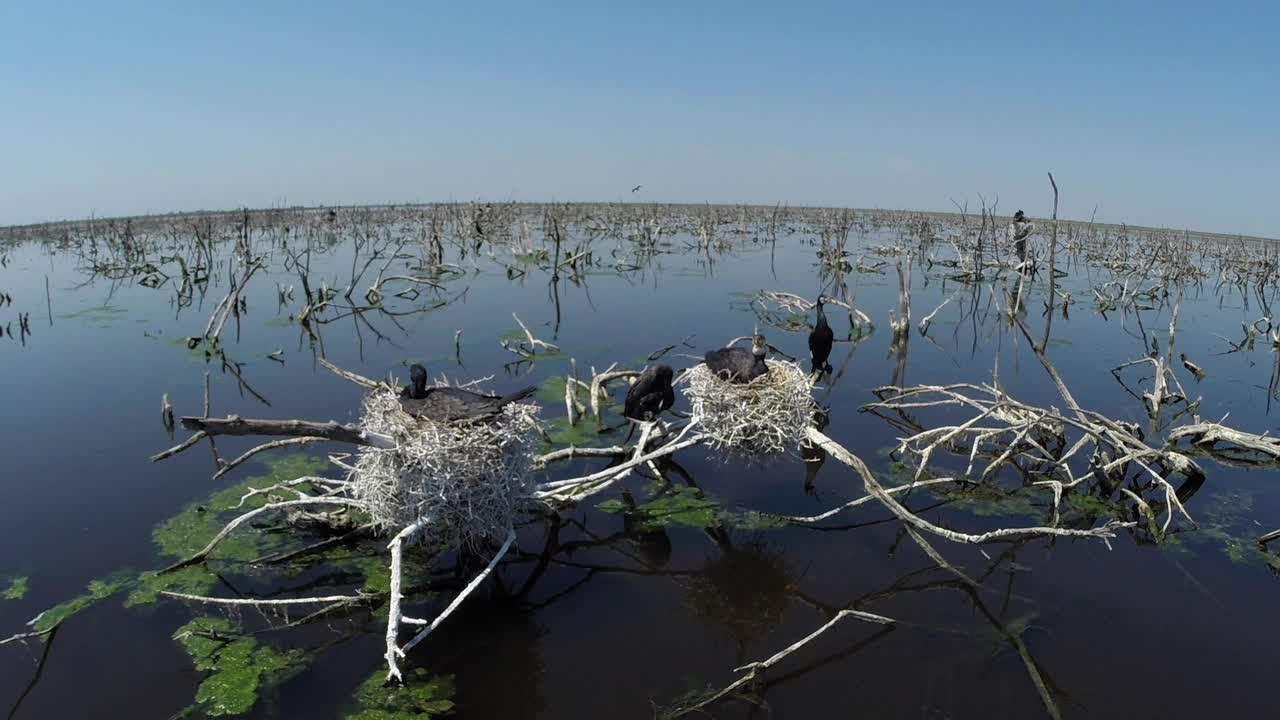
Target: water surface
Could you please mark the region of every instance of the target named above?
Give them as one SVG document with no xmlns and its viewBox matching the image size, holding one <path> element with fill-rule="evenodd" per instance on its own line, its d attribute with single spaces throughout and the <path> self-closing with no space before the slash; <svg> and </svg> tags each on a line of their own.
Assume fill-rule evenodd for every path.
<svg viewBox="0 0 1280 720">
<path fill-rule="evenodd" d="M 1197 718 L 1229 705 L 1243 718 L 1272 715 L 1270 649 L 1280 638 L 1267 613 L 1280 599 L 1280 585 L 1251 540 L 1280 524 L 1274 473 L 1201 461 L 1209 477 L 1186 504 L 1198 524 L 1167 542 L 1039 540 L 974 548 L 933 541 L 949 560 L 982 582 L 974 591 L 935 567 L 884 510 L 872 504 L 813 528 L 679 518 L 658 532 L 626 533 L 622 516 L 597 507 L 622 498 L 618 487 L 562 515 L 557 532 L 538 519 L 521 528 L 517 554 L 407 661 L 433 677 L 452 677 L 453 716 L 464 718 L 647 718 L 735 679 L 734 667 L 769 657 L 850 606 L 899 620 L 893 629 L 847 620 L 775 667 L 750 689 L 752 701 L 729 698 L 702 711 L 717 717 L 1023 718 L 1049 716 L 1032 676 L 1038 674 L 1065 718 Z M 252 230 L 251 243 L 266 265 L 243 290 L 244 312 L 228 321 L 222 344 L 250 391 L 215 357 L 187 347 L 226 292 L 230 240 L 217 244 L 218 271 L 185 307 L 173 276 L 150 288 L 137 273 L 114 278 L 92 269 L 83 243 L 16 239 L 3 247 L 0 355 L 4 476 L 0 489 L 0 589 L 25 576 L 29 591 L 0 602 L 0 637 L 21 631 L 38 612 L 83 593 L 91 579 L 127 578 L 168 564 L 151 536 L 154 527 L 216 491 L 269 471 L 268 455 L 214 482 L 211 455 L 203 446 L 156 464 L 147 458 L 187 435 L 162 428 L 161 395 L 167 393 L 179 415 L 200 415 L 207 372 L 214 416 L 358 420 L 362 390 L 319 366 L 318 357 L 371 377 L 405 376 L 408 361 L 502 392 L 546 383 L 570 368 L 640 367 L 656 350 L 677 367 L 762 323 L 748 300 L 763 288 L 814 297 L 823 289 L 813 230 L 800 227 L 772 241 L 722 228 L 723 246 L 703 252 L 694 234 L 665 235 L 656 255 L 640 259 L 627 239 L 599 237 L 592 244 L 596 264 L 578 274 L 516 259 L 505 241 L 483 243 L 478 255 L 449 242 L 445 259 L 462 269 L 415 300 L 389 299 L 395 314 L 327 312 L 314 337 L 296 322 L 305 300 L 279 231 Z M 925 338 L 914 330 L 905 350 L 893 350 L 888 315 L 899 303 L 895 266 L 844 275 L 850 296 L 877 328 L 858 342 L 839 342 L 830 360 L 837 371 L 816 390 L 833 415 L 826 432 L 888 478 L 896 472 L 888 453 L 902 432 L 862 408 L 878 386 L 992 381 L 1025 403 L 1064 406 L 1023 336 L 1003 321 L 996 288 L 960 285 L 916 255 L 912 276 L 913 315 L 917 320 L 953 294 Z M 171 600 L 125 607 L 123 592 L 96 603 L 67 620 L 50 639 L 0 647 L 0 703 L 20 718 L 182 716 L 204 677 L 172 634 L 204 610 Z M 1267 395 L 1276 358 L 1267 340 L 1230 354 L 1244 324 L 1264 314 L 1257 298 L 1214 279 L 1182 289 L 1176 346 L 1209 372 L 1201 383 L 1182 373 L 1204 416 L 1259 434 L 1276 429 Z M 1147 353 L 1152 336 L 1165 343 L 1174 298 L 1137 310 L 1100 313 L 1090 291 L 1109 274 L 1081 258 L 1065 257 L 1062 284 L 1076 302 L 1054 321 L 1049 354 L 1080 404 L 1115 419 L 1150 425 L 1144 407 L 1115 380 L 1110 369 Z M 262 686 L 248 718 L 347 718 L 359 686 L 382 667 L 383 617 L 368 612 L 259 636 L 268 647 L 301 651 L 292 673 Z M 856 474 L 830 459 L 813 474 L 798 457 L 751 465 L 698 448 L 679 453 L 671 481 L 727 513 L 816 514 L 864 493 Z M 966 530 L 1047 522 L 1048 492 L 1032 503 L 951 502 L 920 492 L 908 504 L 935 522 Z M 226 572 L 214 595 L 351 591 L 363 578 L 314 568 L 293 574 L 244 566 Z M 311 255 L 311 279 L 344 289 L 353 271 L 353 240 L 341 224 Z M 520 365 L 498 342 L 516 329 L 512 311 L 563 353 Z M 921 242 L 905 230 L 867 227 L 849 241 L 855 259 L 874 246 Z M 763 325 L 776 348 L 804 359 L 806 333 Z M 1033 282 L 1027 321 L 1038 335 L 1046 283 Z M 624 485 L 639 503 L 658 493 L 656 483 L 637 476 Z M 453 591 L 442 577 L 442 595 L 417 599 L 417 614 L 430 616 Z M 386 272 L 410 273 L 422 256 L 415 243 Z M 552 480 L 604 466 L 583 460 L 551 469 Z M 246 611 L 231 618 L 254 630 L 283 623 Z M 218 450 L 230 458 L 254 442 L 222 437 Z M 545 421 L 564 416 L 564 403 L 543 399 Z M 1123 375 L 1134 389 L 1150 383 L 1149 369 Z M 357 286 L 356 304 L 382 264 L 379 260 Z M 831 313 L 839 339 L 849 328 L 843 314 Z M 455 556 L 434 561 L 448 575 Z"/>
</svg>

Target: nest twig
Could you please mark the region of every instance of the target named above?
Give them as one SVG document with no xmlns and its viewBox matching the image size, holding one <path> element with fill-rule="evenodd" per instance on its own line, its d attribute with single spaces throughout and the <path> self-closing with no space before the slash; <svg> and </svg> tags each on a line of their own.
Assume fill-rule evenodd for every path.
<svg viewBox="0 0 1280 720">
<path fill-rule="evenodd" d="M 752 457 L 766 457 L 796 450 L 812 422 L 816 406 L 812 396 L 812 379 L 795 363 L 767 359 L 769 372 L 746 384 L 731 383 L 717 376 L 703 363 L 686 372 L 683 391 L 691 401 L 692 415 L 712 447 L 737 451 Z"/>
</svg>

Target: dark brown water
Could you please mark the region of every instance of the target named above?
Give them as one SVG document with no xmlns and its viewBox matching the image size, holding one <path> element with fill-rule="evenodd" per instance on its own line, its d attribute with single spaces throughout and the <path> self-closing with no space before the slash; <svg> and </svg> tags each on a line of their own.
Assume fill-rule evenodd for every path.
<svg viewBox="0 0 1280 720">
<path fill-rule="evenodd" d="M 950 561 L 982 582 L 976 591 L 936 568 L 883 509 L 871 504 L 812 528 L 675 522 L 658 531 L 626 533 L 622 516 L 595 507 L 621 496 L 618 487 L 563 515 L 557 531 L 537 520 L 521 529 L 517 551 L 464 608 L 410 655 L 409 666 L 454 679 L 454 716 L 464 718 L 649 718 L 689 696 L 731 683 L 734 668 L 790 646 L 848 606 L 897 619 L 893 630 L 848 619 L 779 664 L 748 689 L 753 700 L 727 699 L 704 709 L 712 717 L 1028 718 L 1049 716 L 1032 677 L 1039 676 L 1065 718 L 1201 718 L 1229 705 L 1235 717 L 1271 717 L 1275 708 L 1269 652 L 1280 639 L 1269 613 L 1280 599 L 1280 582 L 1253 549 L 1252 538 L 1280 525 L 1280 494 L 1274 472 L 1230 468 L 1205 460 L 1208 479 L 1186 506 L 1202 527 L 1164 545 L 1138 544 L 1125 533 L 1111 543 L 1037 540 L 975 548 L 934 542 Z M 225 347 L 261 400 L 181 340 L 201 333 L 225 283 L 184 309 L 174 305 L 174 288 L 95 276 L 71 250 L 32 242 L 5 248 L 0 290 L 14 299 L 0 310 L 0 405 L 0 593 L 12 578 L 28 577 L 29 593 L 0 603 L 0 637 L 22 631 L 33 615 L 79 594 L 94 580 L 163 566 L 151 529 L 209 493 L 263 472 L 263 464 L 245 466 L 215 483 L 209 452 L 202 447 L 155 465 L 146 458 L 173 443 L 160 422 L 160 395 L 168 392 L 179 414 L 200 414 L 204 372 L 211 372 L 213 415 L 354 421 L 361 391 L 318 366 L 317 356 L 367 376 L 404 375 L 409 360 L 462 379 L 495 375 L 488 387 L 505 391 L 564 375 L 573 356 L 579 369 L 638 365 L 662 346 L 678 345 L 665 359 L 680 367 L 759 323 L 746 300 L 762 287 L 814 297 L 821 288 L 813 245 L 802 232 L 769 245 L 741 235 L 726 252 L 693 253 L 678 238 L 643 269 L 620 274 L 603 263 L 576 282 L 533 267 L 514 280 L 496 260 L 468 257 L 441 297 L 458 299 L 429 313 L 333 318 L 316 343 L 293 321 L 302 301 L 277 303 L 277 287 L 299 284 L 277 251 L 244 292 L 248 311 L 225 332 Z M 826 433 L 887 475 L 898 429 L 860 409 L 880 385 L 990 381 L 998 357 L 1000 384 L 1015 398 L 1039 405 L 1064 404 L 1019 333 L 1001 322 L 986 285 L 974 291 L 943 280 L 949 268 L 917 266 L 912 278 L 916 319 L 959 291 L 925 338 L 914 331 L 904 357 L 889 350 L 888 311 L 898 305 L 897 277 L 891 264 L 882 273 L 849 273 L 846 282 L 879 330 L 861 343 L 838 343 L 831 359 L 837 373 L 817 391 L 833 410 Z M 200 610 L 172 600 L 127 609 L 117 594 L 69 618 L 50 639 L 0 647 L 0 704 L 18 718 L 172 717 L 191 706 L 203 677 L 171 635 Z M 1235 289 L 1208 284 L 1184 290 L 1176 344 L 1209 372 L 1192 392 L 1203 396 L 1202 416 L 1258 433 L 1275 430 L 1267 390 L 1275 360 L 1270 344 L 1222 355 L 1262 310 Z M 1067 319 L 1057 318 L 1049 353 L 1080 404 L 1114 418 L 1148 424 L 1143 407 L 1116 382 L 1109 369 L 1145 354 L 1150 337 L 1167 335 L 1170 307 L 1101 315 L 1087 288 L 1106 272 L 1069 259 L 1063 285 L 1076 299 Z M 359 614 L 261 636 L 272 648 L 303 650 L 293 674 L 263 686 L 248 717 L 345 718 L 358 687 L 382 666 L 382 617 Z M 696 448 L 679 454 L 675 485 L 693 485 L 725 511 L 813 515 L 864 493 L 855 473 L 830 459 L 810 478 L 799 458 L 750 467 Z M 1046 520 L 1049 497 L 1027 506 L 950 502 L 919 493 L 908 504 L 936 522 L 969 531 Z M 317 568 L 294 577 L 242 566 L 213 595 L 305 588 L 338 593 L 354 586 Z M 564 355 L 515 369 L 497 341 L 515 328 L 513 309 L 539 336 L 559 344 Z M 350 276 L 352 250 L 342 242 L 312 260 L 312 275 L 340 288 Z M 777 348 L 804 357 L 806 333 L 764 328 Z M 580 461 L 551 471 L 552 480 L 604 465 Z M 1039 328 L 1044 286 L 1035 285 L 1028 322 Z M 655 488 L 638 476 L 625 485 L 641 503 Z M 253 444 L 223 438 L 218 447 L 227 458 Z M 853 238 L 860 246 L 894 241 L 893 232 Z M 544 420 L 563 416 L 564 404 L 544 401 Z M 427 617 L 443 605 L 430 599 L 411 605 Z M 259 629 L 264 619 L 246 612 L 234 618 Z M 20 332 L 18 314 L 30 312 L 30 335 Z M 600 239 L 599 255 L 627 244 Z M 839 338 L 847 327 L 842 313 L 832 313 Z M 463 328 L 460 367 L 452 338 Z M 284 364 L 265 357 L 280 348 Z"/>
</svg>

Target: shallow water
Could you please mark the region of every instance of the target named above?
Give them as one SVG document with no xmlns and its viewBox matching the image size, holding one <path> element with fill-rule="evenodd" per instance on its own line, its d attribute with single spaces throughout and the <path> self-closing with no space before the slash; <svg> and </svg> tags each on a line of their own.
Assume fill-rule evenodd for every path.
<svg viewBox="0 0 1280 720">
<path fill-rule="evenodd" d="M 1280 637 L 1267 613 L 1280 599 L 1280 585 L 1251 540 L 1280 524 L 1274 472 L 1231 468 L 1204 459 L 1208 480 L 1186 503 L 1201 527 L 1165 544 L 1063 540 L 990 545 L 982 550 L 934 541 L 935 548 L 982 583 L 975 592 L 938 570 L 879 506 L 868 505 L 814 528 L 673 522 L 659 532 L 624 534 L 623 517 L 596 507 L 621 496 L 617 487 L 564 515 L 549 560 L 539 561 L 551 534 L 543 521 L 521 528 L 516 555 L 434 635 L 410 654 L 409 666 L 454 679 L 453 716 L 465 718 L 648 718 L 679 700 L 732 682 L 735 668 L 791 645 L 847 606 L 896 619 L 893 630 L 849 619 L 780 663 L 753 686 L 754 703 L 729 698 L 703 711 L 723 717 L 1008 718 L 1048 717 L 1033 677 L 1039 676 L 1066 718 L 1193 718 L 1231 706 L 1238 717 L 1266 717 L 1274 713 L 1267 651 Z M 503 392 L 564 375 L 573 356 L 580 374 L 611 365 L 638 367 L 657 349 L 677 345 L 663 359 L 679 367 L 760 323 L 746 301 L 762 288 L 815 296 L 821 288 L 811 235 L 796 232 L 770 245 L 739 236 L 727 253 L 690 252 L 678 237 L 643 270 L 621 273 L 600 266 L 577 280 L 533 267 L 513 280 L 503 267 L 510 254 L 459 261 L 468 272 L 445 283 L 443 308 L 395 317 L 371 314 L 328 321 L 316 342 L 294 321 L 303 301 L 277 302 L 277 286 L 299 285 L 278 249 L 244 291 L 248 310 L 224 332 L 224 347 L 253 391 L 183 340 L 200 334 L 227 285 L 221 276 L 187 308 L 176 307 L 172 282 L 154 288 L 94 275 L 70 249 L 29 242 L 5 248 L 0 290 L 14 299 L 0 310 L 1 434 L 5 472 L 0 491 L 0 589 L 25 576 L 30 591 L 0 603 L 0 637 L 17 632 L 37 613 L 77 595 L 95 578 L 128 577 L 166 565 L 151 529 L 211 493 L 264 473 L 266 456 L 214 482 L 210 454 L 203 446 L 156 464 L 147 457 L 175 443 L 160 422 L 160 395 L 167 392 L 179 415 L 199 415 L 207 371 L 214 415 L 356 421 L 362 390 L 317 365 L 317 356 L 369 377 L 406 376 L 405 363 L 417 360 L 455 380 L 494 376 L 485 386 Z M 862 408 L 880 385 L 990 381 L 995 367 L 1004 390 L 1025 403 L 1064 405 L 1020 333 L 1003 322 L 986 285 L 978 291 L 944 280 L 948 268 L 917 266 L 913 273 L 913 315 L 917 320 L 953 294 L 926 337 L 913 330 L 905 353 L 891 352 L 887 317 L 898 302 L 897 276 L 891 263 L 879 273 L 850 272 L 845 281 L 878 330 L 860 342 L 839 342 L 830 360 L 837 371 L 817 391 L 833 413 L 825 432 L 886 475 L 898 430 Z M 204 676 L 172 634 L 201 610 L 172 600 L 127 608 L 116 594 L 69 618 L 49 640 L 0 647 L 0 708 L 15 706 L 14 718 L 173 717 L 192 705 Z M 1253 350 L 1225 353 L 1262 311 L 1238 290 L 1206 284 L 1183 291 L 1176 346 L 1209 372 L 1203 381 L 1179 374 L 1207 417 L 1259 434 L 1274 429 L 1267 389 L 1276 357 L 1264 339 Z M 1147 336 L 1167 337 L 1170 307 L 1101 314 L 1087 289 L 1106 272 L 1068 257 L 1062 286 L 1076 298 L 1067 318 L 1055 318 L 1049 354 L 1081 406 L 1147 426 L 1143 405 L 1118 384 L 1110 369 L 1147 353 Z M 261 635 L 273 648 L 303 650 L 292 674 L 263 685 L 248 718 L 346 718 L 358 687 L 382 667 L 383 619 L 365 614 Z M 813 515 L 864 493 L 853 471 L 828 459 L 810 480 L 798 457 L 749 466 L 696 447 L 680 453 L 675 485 L 693 484 L 726 511 Z M 966 530 L 1045 523 L 1047 492 L 1035 507 L 953 502 L 921 493 L 908 503 L 935 522 Z M 314 570 L 294 575 L 240 566 L 211 595 L 299 589 L 349 591 L 353 581 Z M 563 354 L 520 367 L 498 341 L 516 328 L 512 310 Z M 351 275 L 351 249 L 345 240 L 312 260 L 312 275 L 340 288 Z M 806 333 L 763 327 L 776 348 L 804 359 Z M 1040 333 L 1043 285 L 1027 302 L 1033 333 Z M 553 480 L 605 465 L 584 461 L 552 469 Z M 254 442 L 220 437 L 220 453 L 231 458 Z M 895 241 L 892 231 L 854 237 L 861 247 Z M 643 503 L 654 484 L 634 477 L 625 485 Z M 544 420 L 564 416 L 564 403 L 542 399 Z M 1134 367 L 1124 375 L 1135 390 L 1151 372 Z M 439 598 L 411 605 L 421 617 L 441 608 Z M 842 311 L 831 312 L 838 339 L 848 329 Z M 260 629 L 264 619 L 245 612 L 233 618 Z M 21 333 L 17 314 L 30 312 L 30 334 Z M 459 365 L 453 341 L 463 329 Z"/>
</svg>

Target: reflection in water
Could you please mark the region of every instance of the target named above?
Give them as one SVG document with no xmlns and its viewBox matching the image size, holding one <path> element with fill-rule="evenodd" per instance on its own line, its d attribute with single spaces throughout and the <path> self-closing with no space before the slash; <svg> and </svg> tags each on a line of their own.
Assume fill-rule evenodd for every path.
<svg viewBox="0 0 1280 720">
<path fill-rule="evenodd" d="M 653 525 L 646 514 L 636 512 L 636 502 L 630 490 L 623 490 L 622 499 L 627 509 L 622 512 L 623 532 L 627 540 L 635 549 L 645 566 L 654 569 L 664 568 L 669 562 L 672 554 L 672 542 L 666 531 L 661 527 Z"/>
<path fill-rule="evenodd" d="M 728 532 L 719 527 L 707 530 L 719 547 L 719 552 L 711 556 L 701 570 L 693 574 L 689 582 L 689 602 L 694 615 L 708 628 L 728 634 L 734 640 L 737 661 L 743 661 L 754 644 L 768 634 L 779 622 L 790 603 L 791 593 L 797 579 L 795 571 L 788 566 L 784 553 L 759 537 L 754 537 L 741 544 L 733 544 Z"/>
<path fill-rule="evenodd" d="M 815 481 L 817 474 L 827 459 L 827 452 L 819 445 L 806 441 L 800 445 L 800 453 L 805 469 L 804 491 L 806 495 L 815 496 L 816 492 Z M 830 421 L 831 409 L 826 406 L 819 405 L 814 417 L 814 426 L 819 432 L 824 431 Z"/>
<path fill-rule="evenodd" d="M 544 645 L 549 630 L 538 620 L 535 611 L 498 586 L 485 596 L 473 595 L 454 618 L 440 627 L 439 636 L 421 652 L 410 654 L 414 661 L 434 672 L 446 671 L 456 677 L 458 713 L 467 718 L 511 718 L 515 720 L 530 720 L 544 716 L 547 700 L 544 685 L 547 672 L 547 661 Z"/>
</svg>

